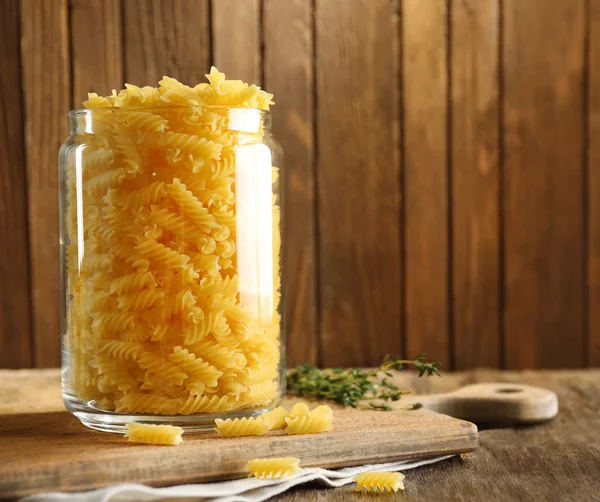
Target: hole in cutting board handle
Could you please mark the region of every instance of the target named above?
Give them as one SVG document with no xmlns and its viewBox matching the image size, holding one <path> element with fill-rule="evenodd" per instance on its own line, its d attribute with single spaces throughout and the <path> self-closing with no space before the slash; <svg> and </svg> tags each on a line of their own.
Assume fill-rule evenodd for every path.
<svg viewBox="0 0 600 502">
<path fill-rule="evenodd" d="M 522 392 L 522 389 L 514 388 L 502 388 L 495 391 L 498 393 L 515 393 Z"/>
</svg>

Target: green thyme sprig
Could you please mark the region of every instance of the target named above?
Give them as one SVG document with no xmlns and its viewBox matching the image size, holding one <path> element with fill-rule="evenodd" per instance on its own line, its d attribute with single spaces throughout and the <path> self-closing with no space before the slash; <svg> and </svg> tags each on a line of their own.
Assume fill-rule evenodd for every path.
<svg viewBox="0 0 600 502">
<path fill-rule="evenodd" d="M 387 402 L 400 400 L 403 394 L 410 393 L 399 389 L 389 378 L 393 376 L 391 371 L 400 371 L 413 366 L 419 373 L 420 377 L 425 375 L 429 376 L 436 375 L 441 376 L 439 370 L 441 363 L 437 362 L 427 362 L 424 353 L 411 360 L 403 359 L 399 356 L 393 357 L 386 356 L 379 367 L 375 370 L 367 371 L 357 368 L 348 369 L 340 368 L 328 370 L 321 369 L 304 363 L 288 373 L 287 386 L 288 392 L 300 396 L 308 396 L 318 399 L 330 400 L 346 406 L 357 407 L 365 401 L 376 401 L 366 404 L 369 408 L 379 410 L 392 410 Z M 415 409 L 421 407 L 418 403 L 410 409 Z M 384 379 L 379 377 L 381 373 L 385 375 Z"/>
</svg>

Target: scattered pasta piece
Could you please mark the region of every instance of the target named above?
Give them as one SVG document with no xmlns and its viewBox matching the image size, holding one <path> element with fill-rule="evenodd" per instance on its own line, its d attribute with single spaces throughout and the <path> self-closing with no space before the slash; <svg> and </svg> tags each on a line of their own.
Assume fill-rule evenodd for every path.
<svg viewBox="0 0 600 502">
<path fill-rule="evenodd" d="M 356 491 L 367 490 L 365 491 L 396 492 L 399 490 L 404 490 L 403 479 L 406 477 L 402 474 L 397 472 L 367 472 L 356 475 L 353 479 L 357 484 Z"/>
<path fill-rule="evenodd" d="M 300 459 L 293 457 L 282 457 L 278 458 L 254 459 L 247 463 L 246 468 L 249 472 L 248 478 L 253 476 L 260 479 L 277 479 L 285 477 L 289 477 L 301 472 Z"/>
<path fill-rule="evenodd" d="M 265 412 L 260 415 L 263 419 L 269 426 L 270 431 L 271 430 L 283 428 L 286 424 L 285 420 L 287 412 L 284 407 L 277 407 L 270 411 Z"/>
<path fill-rule="evenodd" d="M 306 414 L 294 418 L 286 417 L 285 420 L 287 424 L 285 431 L 288 434 L 306 434 L 326 432 L 332 430 L 333 412 L 331 408 L 327 405 L 323 405 L 318 407 Z"/>
<path fill-rule="evenodd" d="M 127 423 L 127 432 L 124 437 L 127 438 L 130 442 L 161 445 L 180 445 L 183 441 L 182 435 L 184 431 L 182 428 L 169 425 L 160 425 L 133 423 Z"/>
<path fill-rule="evenodd" d="M 308 406 L 305 402 L 299 402 L 295 404 L 294 404 L 289 413 L 288 412 L 288 417 L 292 418 L 296 418 L 300 416 L 308 414 L 310 410 Z"/>
<path fill-rule="evenodd" d="M 266 422 L 260 417 L 246 418 L 247 417 L 241 418 L 223 420 L 221 419 L 215 419 L 216 428 L 215 429 L 219 435 L 227 437 L 252 436 L 260 436 L 269 431 L 269 424 Z"/>
</svg>

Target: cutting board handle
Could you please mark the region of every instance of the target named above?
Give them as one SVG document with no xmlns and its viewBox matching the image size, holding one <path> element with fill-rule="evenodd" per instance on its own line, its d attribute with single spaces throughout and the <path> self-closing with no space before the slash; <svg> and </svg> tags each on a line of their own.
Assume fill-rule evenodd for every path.
<svg viewBox="0 0 600 502">
<path fill-rule="evenodd" d="M 543 422 L 552 419 L 558 413 L 558 397 L 554 392 L 541 388 L 522 384 L 504 383 L 485 383 L 466 386 L 450 393 L 415 396 L 410 399 L 416 402 L 422 403 L 425 408 L 441 413 L 473 422 L 478 423 L 511 424 L 527 424 Z"/>
</svg>

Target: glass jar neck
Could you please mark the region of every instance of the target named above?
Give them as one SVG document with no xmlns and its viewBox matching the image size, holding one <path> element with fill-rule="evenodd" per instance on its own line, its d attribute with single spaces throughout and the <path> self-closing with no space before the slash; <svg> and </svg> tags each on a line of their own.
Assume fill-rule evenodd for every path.
<svg viewBox="0 0 600 502">
<path fill-rule="evenodd" d="M 252 108 L 214 107 L 193 106 L 150 106 L 148 107 L 102 108 L 74 110 L 69 113 L 70 134 L 74 135 L 104 133 L 115 124 L 125 124 L 132 123 L 142 114 L 155 115 L 168 121 L 165 127 L 165 133 L 170 129 L 177 131 L 178 127 L 169 127 L 169 124 L 177 124 L 193 131 L 194 127 L 200 127 L 204 126 L 240 134 L 270 133 L 271 127 L 271 116 L 269 112 Z"/>
</svg>

